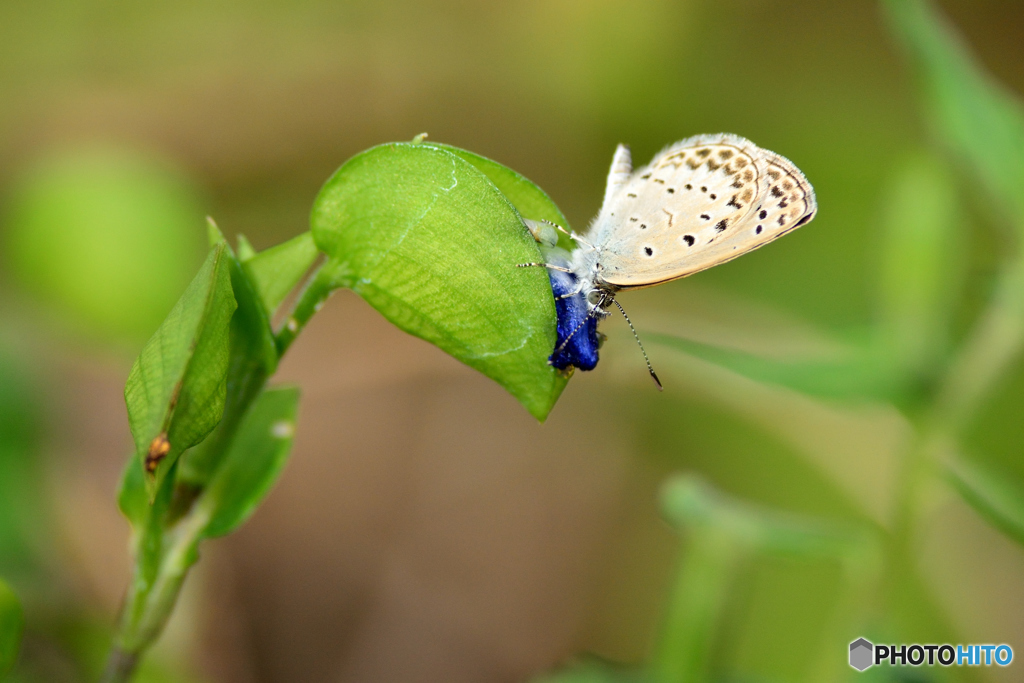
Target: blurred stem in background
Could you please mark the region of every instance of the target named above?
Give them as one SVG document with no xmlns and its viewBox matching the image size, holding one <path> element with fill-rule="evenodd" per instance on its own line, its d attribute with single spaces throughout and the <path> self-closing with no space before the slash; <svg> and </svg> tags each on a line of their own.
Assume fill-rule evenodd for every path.
<svg viewBox="0 0 1024 683">
<path fill-rule="evenodd" d="M 845 594 L 838 599 L 832 623 L 841 631 L 850 621 L 862 620 L 867 610 L 863 600 L 846 598 L 863 596 L 863 590 L 877 579 L 877 549 L 871 535 L 812 520 L 761 509 L 720 495 L 692 476 L 677 476 L 667 481 L 661 495 L 663 515 L 686 538 L 686 549 L 678 570 L 649 669 L 655 683 L 706 682 L 714 679 L 712 668 L 715 633 L 724 612 L 737 570 L 741 563 L 758 554 L 783 555 L 805 560 L 822 560 L 839 563 L 843 570 Z M 844 672 L 829 661 L 816 672 L 820 680 L 833 680 Z M 826 635 L 835 635 L 833 629 L 826 629 Z"/>
</svg>

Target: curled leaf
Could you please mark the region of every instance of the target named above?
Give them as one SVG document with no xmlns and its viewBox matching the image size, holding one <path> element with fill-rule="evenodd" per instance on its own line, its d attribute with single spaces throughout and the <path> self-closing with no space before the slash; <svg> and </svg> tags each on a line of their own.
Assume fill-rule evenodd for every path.
<svg viewBox="0 0 1024 683">
<path fill-rule="evenodd" d="M 459 154 L 430 144 L 396 143 L 375 147 L 352 158 L 326 183 L 314 205 L 311 222 L 313 238 L 328 260 L 324 267 L 336 286 L 350 287 L 398 327 L 428 341 L 498 382 L 539 419 L 544 420 L 564 387 L 565 379 L 546 362 L 555 344 L 555 308 L 548 276 L 542 268 L 517 268 L 517 264 L 539 261 L 539 252 L 518 211 L 491 179 Z"/>
</svg>

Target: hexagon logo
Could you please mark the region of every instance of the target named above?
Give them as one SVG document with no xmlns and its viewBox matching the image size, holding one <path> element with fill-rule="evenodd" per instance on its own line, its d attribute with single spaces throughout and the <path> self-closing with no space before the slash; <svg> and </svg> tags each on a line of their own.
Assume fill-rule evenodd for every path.
<svg viewBox="0 0 1024 683">
<path fill-rule="evenodd" d="M 850 666 L 859 671 L 863 671 L 873 665 L 873 644 L 862 637 L 850 643 L 849 649 L 849 662 Z"/>
</svg>

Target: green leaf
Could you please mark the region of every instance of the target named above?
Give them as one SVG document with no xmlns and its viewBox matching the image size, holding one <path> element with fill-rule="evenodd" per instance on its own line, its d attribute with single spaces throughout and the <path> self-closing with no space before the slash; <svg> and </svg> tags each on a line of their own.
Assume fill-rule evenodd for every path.
<svg viewBox="0 0 1024 683">
<path fill-rule="evenodd" d="M 307 232 L 292 239 L 258 253 L 248 259 L 243 259 L 243 268 L 259 294 L 266 311 L 272 315 L 281 303 L 309 270 L 319 254 L 311 233 Z"/>
<path fill-rule="evenodd" d="M 292 446 L 299 393 L 296 387 L 279 387 L 265 390 L 256 400 L 241 422 L 229 450 L 196 503 L 196 510 L 210 517 L 202 535 L 212 537 L 230 533 L 251 516 L 279 476 L 287 460 Z"/>
<path fill-rule="evenodd" d="M 256 255 L 256 251 L 255 250 L 244 234 L 239 233 L 236 238 L 237 242 L 237 248 L 236 250 L 238 259 L 241 263 L 245 263 Z"/>
<path fill-rule="evenodd" d="M 678 335 L 645 332 L 645 339 L 711 362 L 762 383 L 785 387 L 816 397 L 841 399 L 870 396 L 890 397 L 899 390 L 898 376 L 886 349 L 871 339 L 859 340 L 844 347 L 819 354 L 803 354 L 782 358 L 761 356 L 748 351 L 716 346 L 691 340 Z"/>
<path fill-rule="evenodd" d="M 931 374 L 948 349 L 949 324 L 961 268 L 958 259 L 964 252 L 956 234 L 961 218 L 959 211 L 956 186 L 945 167 L 932 157 L 921 154 L 907 160 L 888 184 L 888 195 L 882 216 L 885 231 L 881 245 L 880 320 L 883 342 L 893 356 L 893 365 L 910 378 Z"/>
<path fill-rule="evenodd" d="M 137 455 L 147 472 L 147 488 L 152 498 L 170 468 L 182 452 L 202 441 L 219 422 L 224 411 L 229 355 L 229 328 L 236 304 L 231 285 L 231 257 L 224 243 L 211 248 L 206 260 L 196 276 L 133 365 L 125 387 L 125 398 Z"/>
<path fill-rule="evenodd" d="M 336 286 L 350 287 L 398 327 L 432 343 L 501 384 L 537 418 L 544 420 L 567 382 L 547 361 L 556 340 L 554 302 L 547 274 L 541 269 L 517 269 L 516 264 L 539 260 L 538 249 L 515 208 L 484 173 L 458 155 L 430 144 L 396 143 L 377 147 L 353 157 L 326 183 L 314 205 L 311 219 L 313 239 L 330 260 L 324 265 Z"/>
<path fill-rule="evenodd" d="M 231 319 L 229 338 L 230 353 L 226 383 L 227 388 L 222 418 L 214 432 L 198 446 L 185 454 L 179 469 L 179 480 L 199 488 L 203 487 L 211 474 L 217 467 L 235 433 L 243 412 L 262 389 L 267 379 L 276 370 L 278 355 L 268 315 L 244 267 L 234 255 L 215 223 L 209 222 L 211 245 L 224 245 L 230 263 L 231 283 L 237 307 Z"/>
<path fill-rule="evenodd" d="M 988 75 L 969 51 L 955 31 L 926 0 L 886 0 L 884 4 L 894 31 L 910 54 L 918 70 L 927 100 L 927 112 L 938 135 L 961 158 L 969 163 L 1006 219 L 1011 219 L 1024 234 L 1024 129 L 1024 113 L 1017 98 Z"/>
<path fill-rule="evenodd" d="M 150 499 L 146 486 L 146 479 L 142 463 L 137 457 L 133 457 L 127 462 L 120 481 L 117 496 L 117 506 L 134 529 L 139 530 L 148 518 L 151 507 Z"/>
<path fill-rule="evenodd" d="M 1024 545 L 1024 490 L 1007 476 L 999 474 L 983 463 L 969 460 L 955 455 L 949 455 L 944 462 L 947 478 L 964 499 L 987 520 L 1018 543 Z"/>
<path fill-rule="evenodd" d="M 535 220 L 548 220 L 569 229 L 569 224 L 566 218 L 545 192 L 531 181 L 517 172 L 493 160 L 453 146 L 438 143 L 426 142 L 425 144 L 457 155 L 484 173 L 515 207 L 523 218 Z"/>
<path fill-rule="evenodd" d="M 10 589 L 4 581 L 0 580 L 0 678 L 4 677 L 13 666 L 17 658 L 24 622 L 21 605 L 14 593 Z"/>
</svg>

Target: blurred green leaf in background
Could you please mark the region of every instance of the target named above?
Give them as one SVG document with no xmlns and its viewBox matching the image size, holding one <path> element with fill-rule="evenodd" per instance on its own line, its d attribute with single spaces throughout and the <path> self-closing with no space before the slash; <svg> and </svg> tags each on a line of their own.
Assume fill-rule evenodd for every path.
<svg viewBox="0 0 1024 683">
<path fill-rule="evenodd" d="M 197 263 L 202 243 L 196 228 L 203 218 L 196 192 L 186 179 L 159 159 L 127 148 L 111 146 L 93 146 L 65 151 L 42 160 L 17 180 L 11 192 L 0 254 L 16 283 L 100 338 L 118 338 L 134 343 L 148 337 L 170 309 Z"/>
</svg>

